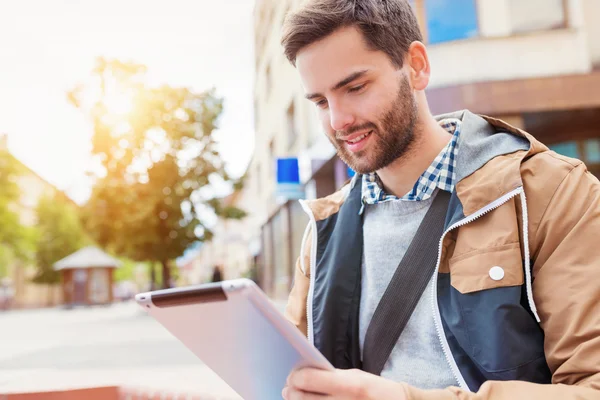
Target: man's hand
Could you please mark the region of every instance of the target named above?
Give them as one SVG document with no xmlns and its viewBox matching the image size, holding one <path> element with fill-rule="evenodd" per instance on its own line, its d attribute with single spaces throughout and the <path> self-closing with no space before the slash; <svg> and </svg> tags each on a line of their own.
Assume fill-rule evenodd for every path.
<svg viewBox="0 0 600 400">
<path fill-rule="evenodd" d="M 403 385 L 359 370 L 341 370 L 327 371 L 309 368 L 305 368 L 291 373 L 287 381 L 287 385 L 282 394 L 285 400 L 304 400 L 323 399 L 356 400 L 360 399 L 367 400 L 406 400 L 406 393 Z"/>
</svg>

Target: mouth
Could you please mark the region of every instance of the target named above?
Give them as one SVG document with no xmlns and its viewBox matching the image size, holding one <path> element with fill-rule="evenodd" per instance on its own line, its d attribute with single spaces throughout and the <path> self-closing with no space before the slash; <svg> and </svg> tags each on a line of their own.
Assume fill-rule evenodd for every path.
<svg viewBox="0 0 600 400">
<path fill-rule="evenodd" d="M 370 131 L 365 133 L 357 137 L 350 140 L 346 140 L 347 143 L 351 144 L 355 144 L 366 138 L 367 136 L 371 135 L 372 131 L 372 130 Z"/>
<path fill-rule="evenodd" d="M 345 142 L 350 150 L 353 152 L 356 152 L 362 149 L 369 138 L 372 134 L 374 130 L 371 130 L 358 136 L 354 137 L 351 139 L 345 140 Z"/>
</svg>

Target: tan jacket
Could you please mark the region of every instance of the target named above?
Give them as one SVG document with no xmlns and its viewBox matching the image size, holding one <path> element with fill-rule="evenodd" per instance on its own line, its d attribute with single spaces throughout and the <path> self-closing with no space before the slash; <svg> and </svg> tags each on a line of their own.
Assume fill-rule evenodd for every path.
<svg viewBox="0 0 600 400">
<path fill-rule="evenodd" d="M 458 183 L 455 190 L 467 216 L 483 209 L 504 196 L 507 200 L 464 227 L 459 227 L 444 237 L 438 273 L 449 273 L 452 286 L 462 294 L 483 291 L 497 287 L 528 285 L 531 309 L 538 318 L 544 334 L 543 351 L 552 376 L 552 384 L 544 385 L 521 381 L 486 381 L 475 394 L 464 388 L 452 387 L 441 390 L 422 390 L 406 385 L 410 400 L 473 399 L 506 400 L 525 399 L 600 399 L 600 249 L 600 184 L 582 162 L 556 154 L 525 132 L 496 119 L 482 117 L 496 128 L 524 137 L 530 142 L 530 148 L 496 157 Z M 285 314 L 303 333 L 307 334 L 307 304 L 311 283 L 312 236 L 314 232 L 311 228 L 306 234 L 295 271 L 295 281 Z M 345 189 L 325 198 L 304 203 L 316 221 L 321 221 L 338 212 L 349 192 Z M 505 266 L 505 278 L 499 281 L 492 280 L 480 267 L 491 263 Z M 520 190 L 520 196 L 511 197 L 506 195 Z"/>
</svg>

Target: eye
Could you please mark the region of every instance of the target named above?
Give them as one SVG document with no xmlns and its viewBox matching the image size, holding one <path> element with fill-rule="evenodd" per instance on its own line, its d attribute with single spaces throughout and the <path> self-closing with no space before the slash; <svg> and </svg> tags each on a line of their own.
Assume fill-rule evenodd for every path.
<svg viewBox="0 0 600 400">
<path fill-rule="evenodd" d="M 365 84 L 363 84 L 349 88 L 349 90 L 348 91 L 352 93 L 357 92 L 364 88 L 365 86 Z"/>
<path fill-rule="evenodd" d="M 322 99 L 320 100 L 316 102 L 315 101 L 315 105 L 321 108 L 323 108 L 327 105 L 327 101 L 326 99 Z"/>
</svg>

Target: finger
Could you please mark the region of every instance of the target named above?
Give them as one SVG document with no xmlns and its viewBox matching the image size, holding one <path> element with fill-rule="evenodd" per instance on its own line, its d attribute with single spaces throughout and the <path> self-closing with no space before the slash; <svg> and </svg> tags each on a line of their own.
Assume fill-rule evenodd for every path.
<svg viewBox="0 0 600 400">
<path fill-rule="evenodd" d="M 288 385 L 296 389 L 306 392 L 330 395 L 340 393 L 347 384 L 347 378 L 344 378 L 344 371 L 330 371 L 311 368 L 305 368 L 293 372 L 289 378 Z"/>
<path fill-rule="evenodd" d="M 302 391 L 314 393 L 321 393 L 326 394 L 331 393 L 324 390 L 325 388 L 325 382 L 329 379 L 326 377 L 331 375 L 326 372 L 331 372 L 312 368 L 304 368 L 292 372 L 289 377 L 287 383 L 289 387 Z M 319 391 L 315 389 L 319 387 Z"/>
</svg>

